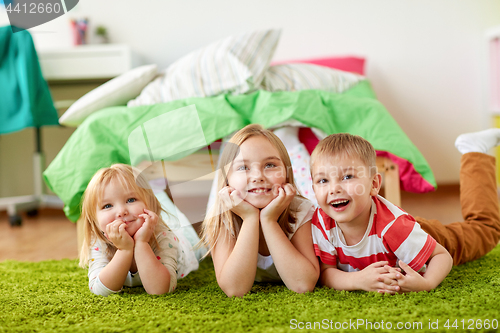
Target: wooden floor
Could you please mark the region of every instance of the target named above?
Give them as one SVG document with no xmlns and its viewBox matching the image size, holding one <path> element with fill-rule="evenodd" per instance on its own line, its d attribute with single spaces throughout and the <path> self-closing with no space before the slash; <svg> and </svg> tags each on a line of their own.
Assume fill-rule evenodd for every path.
<svg viewBox="0 0 500 333">
<path fill-rule="evenodd" d="M 11 227 L 5 212 L 0 213 L 0 261 L 8 260 L 33 261 L 68 258 L 78 258 L 77 247 L 76 225 L 70 222 L 60 210 L 45 209 L 40 211 L 37 217 L 23 216 L 23 224 L 19 227 Z M 448 223 L 462 220 L 459 198 L 459 186 L 440 186 L 437 191 L 425 194 L 417 194 L 402 192 L 402 208 L 412 215 L 438 219 L 444 223 Z M 177 207 L 192 221 L 200 221 L 206 206 L 206 198 L 189 198 L 191 199 L 176 200 Z"/>
</svg>

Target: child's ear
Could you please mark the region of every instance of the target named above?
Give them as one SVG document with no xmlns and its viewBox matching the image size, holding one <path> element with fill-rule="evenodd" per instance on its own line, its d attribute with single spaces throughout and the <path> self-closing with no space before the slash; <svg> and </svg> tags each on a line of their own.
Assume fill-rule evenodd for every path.
<svg viewBox="0 0 500 333">
<path fill-rule="evenodd" d="M 377 173 L 373 176 L 372 181 L 372 186 L 370 191 L 370 195 L 373 196 L 379 195 L 377 194 L 379 193 L 381 186 L 382 178 L 380 173 Z"/>
</svg>

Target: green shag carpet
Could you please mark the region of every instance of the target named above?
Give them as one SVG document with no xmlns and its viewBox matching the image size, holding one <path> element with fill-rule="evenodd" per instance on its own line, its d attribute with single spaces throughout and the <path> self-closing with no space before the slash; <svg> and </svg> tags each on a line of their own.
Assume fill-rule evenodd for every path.
<svg viewBox="0 0 500 333">
<path fill-rule="evenodd" d="M 121 293 L 106 298 L 90 294 L 86 271 L 78 268 L 75 260 L 50 261 L 35 263 L 8 261 L 0 263 L 1 292 L 0 297 L 0 332 L 213 332 L 260 332 L 317 331 L 347 332 L 358 331 L 417 331 L 461 332 L 469 328 L 475 331 L 500 331 L 500 245 L 482 259 L 456 267 L 437 289 L 433 291 L 391 296 L 365 292 L 341 292 L 318 287 L 313 293 L 297 294 L 288 290 L 282 285 L 256 284 L 248 295 L 242 298 L 227 298 L 219 288 L 215 279 L 212 262 L 208 260 L 202 262 L 199 270 L 180 280 L 175 293 L 161 296 L 150 296 L 141 288 L 127 288 Z"/>
</svg>

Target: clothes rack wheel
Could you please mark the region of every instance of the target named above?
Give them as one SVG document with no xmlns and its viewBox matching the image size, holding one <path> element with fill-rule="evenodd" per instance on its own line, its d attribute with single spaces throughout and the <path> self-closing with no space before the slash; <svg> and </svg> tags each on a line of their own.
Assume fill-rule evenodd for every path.
<svg viewBox="0 0 500 333">
<path fill-rule="evenodd" d="M 21 216 L 20 216 L 16 214 L 16 215 L 9 216 L 9 222 L 12 227 L 19 226 L 21 226 L 22 222 L 22 220 Z"/>
</svg>

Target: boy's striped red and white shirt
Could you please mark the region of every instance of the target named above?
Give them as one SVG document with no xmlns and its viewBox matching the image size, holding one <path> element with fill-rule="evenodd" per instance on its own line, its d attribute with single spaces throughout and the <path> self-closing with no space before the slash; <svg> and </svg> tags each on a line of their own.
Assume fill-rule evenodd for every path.
<svg viewBox="0 0 500 333">
<path fill-rule="evenodd" d="M 365 234 L 360 242 L 351 246 L 346 245 L 342 231 L 333 219 L 324 212 L 321 208 L 317 208 L 312 220 L 312 233 L 315 252 L 322 262 L 329 265 L 333 265 L 342 270 L 349 272 L 361 270 L 373 263 L 380 261 L 388 261 L 391 267 L 397 266 L 398 259 L 406 263 L 413 269 L 421 273 L 425 272 L 425 266 L 436 245 L 436 241 L 422 229 L 413 217 L 381 196 L 373 197 L 369 223 Z"/>
</svg>

